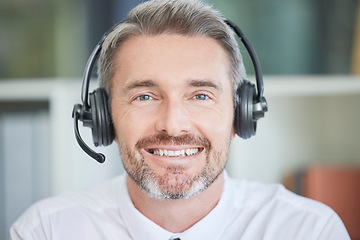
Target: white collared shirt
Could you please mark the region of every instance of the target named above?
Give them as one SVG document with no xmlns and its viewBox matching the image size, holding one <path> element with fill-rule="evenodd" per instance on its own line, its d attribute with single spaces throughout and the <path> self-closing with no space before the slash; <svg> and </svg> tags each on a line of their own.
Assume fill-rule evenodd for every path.
<svg viewBox="0 0 360 240">
<path fill-rule="evenodd" d="M 129 196 L 126 186 L 126 174 L 119 177 L 83 191 L 64 194 L 56 197 L 43 200 L 31 207 L 15 222 L 10 231 L 11 239 L 41 240 L 46 239 L 63 240 L 96 239 L 126 240 L 130 239 L 139 240 L 149 239 L 164 240 L 174 239 L 189 240 L 200 239 L 225 240 L 288 239 L 337 239 L 350 239 L 343 224 L 338 216 L 328 207 L 320 203 L 293 194 L 280 185 L 267 185 L 255 182 L 230 179 L 225 172 L 225 185 L 221 198 L 216 207 L 205 217 L 183 233 L 172 233 L 162 228 L 141 214 L 134 206 Z"/>
</svg>

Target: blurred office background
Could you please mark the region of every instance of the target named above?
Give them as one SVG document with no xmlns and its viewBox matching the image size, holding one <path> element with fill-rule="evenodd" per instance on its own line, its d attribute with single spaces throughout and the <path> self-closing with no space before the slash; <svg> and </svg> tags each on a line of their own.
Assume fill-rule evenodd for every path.
<svg viewBox="0 0 360 240">
<path fill-rule="evenodd" d="M 269 111 L 264 119 L 259 121 L 257 136 L 245 141 L 238 138 L 233 142 L 228 167 L 231 176 L 271 183 L 286 183 L 299 191 L 299 176 L 313 166 L 338 167 L 342 169 L 355 169 L 360 167 L 360 76 L 360 46 L 359 1 L 355 0 L 203 0 L 213 5 L 229 18 L 238 24 L 256 49 L 265 77 L 265 95 L 269 103 Z M 25 0 L 2 0 L 0 4 L 0 239 L 6 239 L 10 225 L 30 205 L 41 198 L 88 186 L 123 172 L 116 145 L 96 150 L 106 154 L 107 160 L 102 166 L 88 157 L 78 146 L 74 137 L 72 113 L 73 103 L 80 103 L 81 77 L 88 57 L 98 40 L 113 24 L 125 18 L 127 12 L 141 0 Z M 250 80 L 254 81 L 252 66 L 244 48 L 240 45 L 248 72 Z M 90 129 L 81 128 L 81 133 L 90 146 L 92 141 Z M 354 212 L 360 212 L 359 206 L 355 206 Z M 96 88 L 95 80 L 90 88 Z"/>
</svg>

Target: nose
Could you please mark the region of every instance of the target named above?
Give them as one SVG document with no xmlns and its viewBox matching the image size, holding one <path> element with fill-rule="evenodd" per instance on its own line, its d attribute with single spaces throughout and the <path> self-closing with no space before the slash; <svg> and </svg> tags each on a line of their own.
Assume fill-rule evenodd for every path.
<svg viewBox="0 0 360 240">
<path fill-rule="evenodd" d="M 156 122 L 156 127 L 155 127 L 158 132 L 165 132 L 171 136 L 179 136 L 186 133 L 190 131 L 191 127 L 190 113 L 186 107 L 186 103 L 185 103 L 180 100 L 172 100 L 168 99 L 162 103 L 159 112 L 159 116 Z"/>
</svg>

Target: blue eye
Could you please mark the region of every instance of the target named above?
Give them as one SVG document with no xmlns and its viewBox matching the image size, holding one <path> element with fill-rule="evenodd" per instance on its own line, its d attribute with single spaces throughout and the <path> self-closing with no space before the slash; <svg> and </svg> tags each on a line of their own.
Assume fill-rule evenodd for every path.
<svg viewBox="0 0 360 240">
<path fill-rule="evenodd" d="M 148 95 L 141 95 L 137 97 L 138 100 L 143 101 L 147 101 L 152 99 L 152 97 Z"/>
<path fill-rule="evenodd" d="M 210 98 L 206 95 L 204 94 L 203 94 L 198 94 L 193 97 L 197 100 L 206 100 Z"/>
</svg>

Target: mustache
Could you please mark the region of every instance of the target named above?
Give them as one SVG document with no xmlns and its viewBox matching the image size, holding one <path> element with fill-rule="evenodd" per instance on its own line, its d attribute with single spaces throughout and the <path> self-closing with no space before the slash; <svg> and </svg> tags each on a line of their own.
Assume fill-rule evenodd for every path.
<svg viewBox="0 0 360 240">
<path fill-rule="evenodd" d="M 186 134 L 178 136 L 171 136 L 164 132 L 162 133 L 154 134 L 154 135 L 143 138 L 138 141 L 135 146 L 137 149 L 146 148 L 150 146 L 157 145 L 192 145 L 203 146 L 206 150 L 210 150 L 211 148 L 211 143 L 206 137 L 202 136 L 196 136 L 192 134 Z"/>
</svg>

